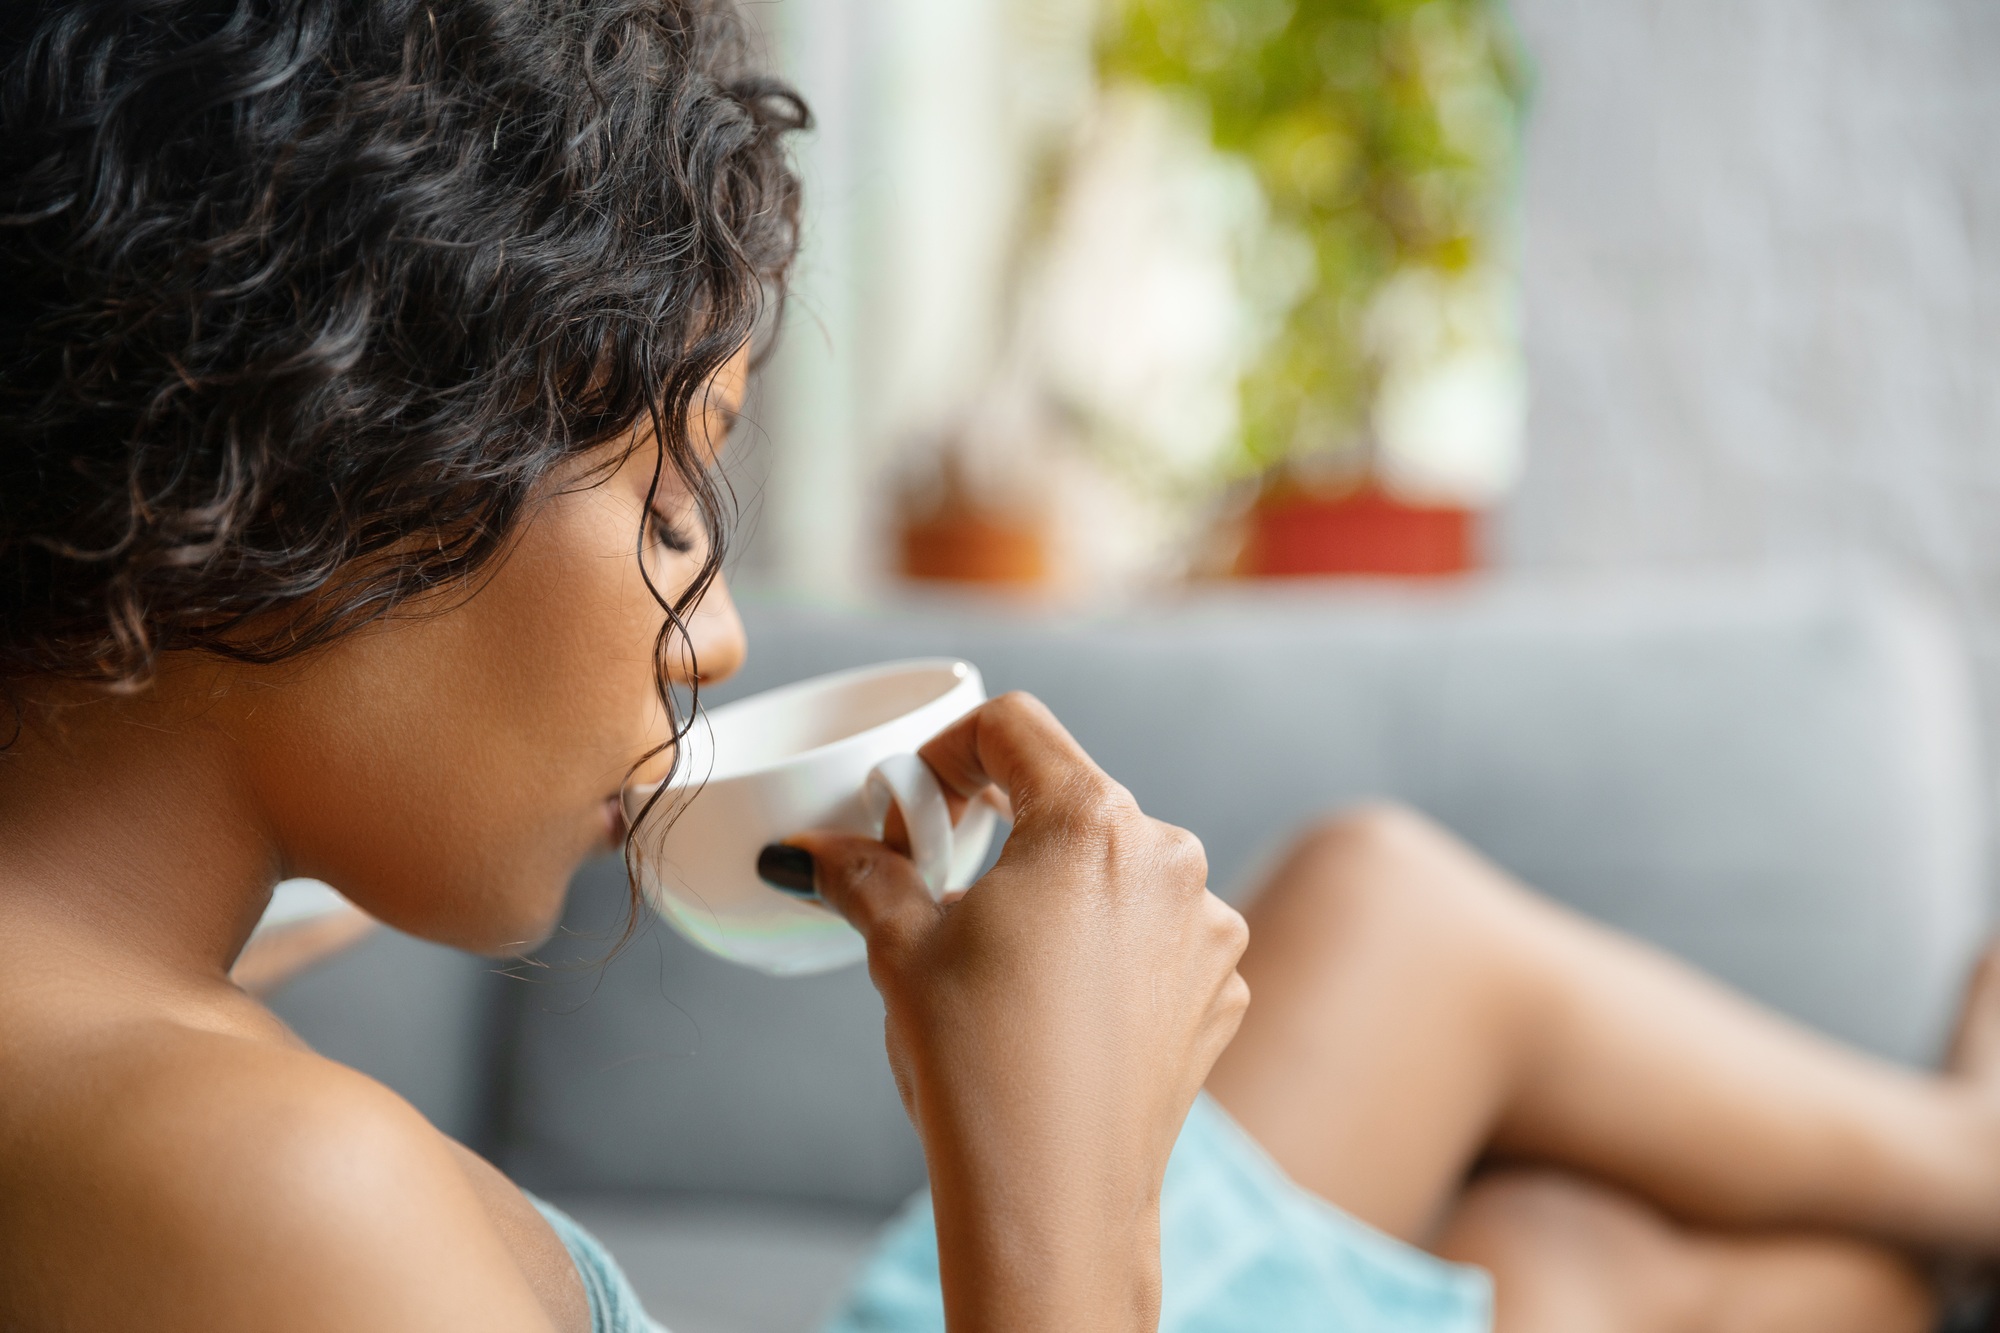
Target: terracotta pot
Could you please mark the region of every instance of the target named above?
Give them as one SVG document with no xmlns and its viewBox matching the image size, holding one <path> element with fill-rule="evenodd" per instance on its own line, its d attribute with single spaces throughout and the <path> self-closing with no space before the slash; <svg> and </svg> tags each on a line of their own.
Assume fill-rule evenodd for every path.
<svg viewBox="0 0 2000 1333">
<path fill-rule="evenodd" d="M 1048 538 L 1042 528 L 1027 521 L 959 505 L 949 505 L 922 516 L 906 518 L 900 532 L 900 562 L 902 575 L 915 580 L 977 584 L 997 587 L 1038 588 L 1050 581 L 1051 565 Z"/>
<path fill-rule="evenodd" d="M 1465 508 L 1415 504 L 1399 499 L 1372 482 L 1345 494 L 1327 496 L 1292 488 L 1276 489 L 1261 496 L 1250 512 L 1245 543 L 1236 563 L 1236 573 L 1248 577 L 1355 575 L 1434 578 L 1462 575 L 1478 568 L 1478 514 Z"/>
</svg>

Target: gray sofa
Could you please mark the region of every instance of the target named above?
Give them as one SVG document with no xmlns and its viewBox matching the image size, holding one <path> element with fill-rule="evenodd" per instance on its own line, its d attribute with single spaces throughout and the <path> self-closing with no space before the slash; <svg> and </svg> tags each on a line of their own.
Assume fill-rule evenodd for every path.
<svg viewBox="0 0 2000 1333">
<path fill-rule="evenodd" d="M 1196 598 L 1144 614 L 1075 619 L 940 601 L 866 615 L 752 605 L 750 664 L 724 697 L 846 665 L 918 654 L 958 653 L 982 666 L 992 689 L 1025 688 L 1043 697 L 1150 812 L 1200 833 L 1226 896 L 1250 891 L 1259 864 L 1302 822 L 1360 798 L 1391 796 L 1431 812 L 1518 875 L 1585 911 L 1651 938 L 1803 1021 L 1902 1062 L 1932 1061 L 1987 919 L 1984 812 L 1969 693 L 1953 637 L 1922 600 L 1878 577 L 1766 576 L 1607 585 L 1490 584 L 1424 595 L 1318 589 Z M 880 1049 L 880 1008 L 861 971 L 784 982 L 746 973 L 699 954 L 652 920 L 613 958 L 627 900 L 618 867 L 607 861 L 580 874 L 563 933 L 531 964 L 505 969 L 387 934 L 295 983 L 276 1006 L 309 1041 L 394 1085 L 436 1121 L 578 1215 L 618 1251 L 659 1318 L 680 1333 L 775 1333 L 810 1328 L 891 1208 L 921 1182 L 921 1156 L 901 1113 Z"/>
</svg>

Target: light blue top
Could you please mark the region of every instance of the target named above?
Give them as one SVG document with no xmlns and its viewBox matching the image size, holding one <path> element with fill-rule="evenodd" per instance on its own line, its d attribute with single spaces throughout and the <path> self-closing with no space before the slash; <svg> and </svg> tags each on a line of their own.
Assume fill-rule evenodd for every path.
<svg viewBox="0 0 2000 1333">
<path fill-rule="evenodd" d="M 1162 1333 L 1490 1333 L 1492 1288 L 1485 1272 L 1448 1263 L 1387 1236 L 1294 1185 L 1215 1102 L 1203 1095 L 1188 1118 L 1168 1166 L 1162 1199 Z M 927 1195 L 918 1195 L 891 1225 L 823 1333 L 945 1333 L 935 1233 Z M 576 1262 L 591 1302 L 593 1333 L 666 1333 L 644 1313 L 632 1287 L 603 1246 L 563 1213 L 536 1200 Z"/>
<path fill-rule="evenodd" d="M 591 1314 L 591 1333 L 668 1333 L 647 1315 L 635 1290 L 605 1246 L 567 1214 L 531 1194 L 527 1196 L 553 1228 L 570 1255 L 585 1288 Z"/>
</svg>

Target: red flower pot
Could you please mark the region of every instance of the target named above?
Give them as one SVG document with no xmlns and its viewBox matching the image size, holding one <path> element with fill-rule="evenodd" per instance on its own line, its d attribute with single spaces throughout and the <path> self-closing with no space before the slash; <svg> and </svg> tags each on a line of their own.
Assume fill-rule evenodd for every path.
<svg viewBox="0 0 2000 1333">
<path fill-rule="evenodd" d="M 1251 511 L 1245 544 L 1237 562 L 1237 574 L 1249 577 L 1355 575 L 1436 578 L 1464 575 L 1478 567 L 1478 515 L 1462 507 L 1415 504 L 1398 498 L 1372 483 L 1334 498 L 1291 489 L 1276 490 L 1261 497 Z"/>
</svg>

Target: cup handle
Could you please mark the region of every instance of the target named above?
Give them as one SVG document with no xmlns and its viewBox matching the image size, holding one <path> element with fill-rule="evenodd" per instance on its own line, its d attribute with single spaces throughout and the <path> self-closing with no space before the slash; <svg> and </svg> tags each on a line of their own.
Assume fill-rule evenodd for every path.
<svg viewBox="0 0 2000 1333">
<path fill-rule="evenodd" d="M 947 892 L 969 888 L 983 867 L 999 822 L 998 810 L 985 797 L 976 797 L 968 803 L 953 830 L 951 864 L 946 885 Z"/>
<path fill-rule="evenodd" d="M 863 789 L 864 806 L 879 836 L 892 804 L 901 809 L 909 836 L 913 861 L 932 897 L 939 897 L 947 890 L 952 868 L 953 832 L 948 807 L 938 781 L 929 766 L 915 754 L 900 754 L 881 761 L 869 774 Z"/>
</svg>

